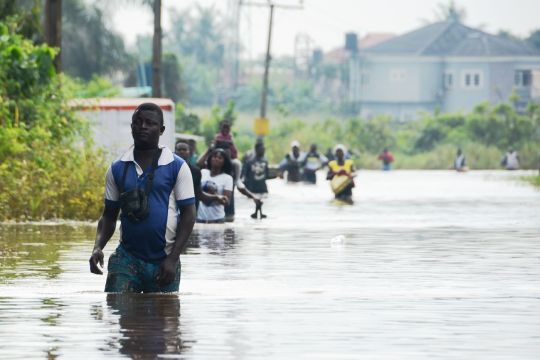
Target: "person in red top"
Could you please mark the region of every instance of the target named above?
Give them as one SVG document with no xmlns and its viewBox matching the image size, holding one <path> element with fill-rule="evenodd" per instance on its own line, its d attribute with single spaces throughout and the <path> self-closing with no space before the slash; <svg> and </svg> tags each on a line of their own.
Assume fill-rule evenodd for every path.
<svg viewBox="0 0 540 360">
<path fill-rule="evenodd" d="M 386 148 L 384 148 L 382 153 L 379 154 L 378 159 L 379 160 L 381 160 L 383 164 L 383 169 L 384 171 L 388 171 L 391 170 L 391 164 L 394 160 L 392 153 Z"/>
<path fill-rule="evenodd" d="M 223 120 L 220 124 L 220 132 L 214 136 L 214 142 L 216 143 L 221 142 L 225 143 L 229 143 L 229 147 L 230 151 L 231 159 L 236 159 L 238 156 L 238 152 L 234 144 L 232 135 L 230 134 L 231 128 L 231 123 L 227 120 Z"/>
</svg>

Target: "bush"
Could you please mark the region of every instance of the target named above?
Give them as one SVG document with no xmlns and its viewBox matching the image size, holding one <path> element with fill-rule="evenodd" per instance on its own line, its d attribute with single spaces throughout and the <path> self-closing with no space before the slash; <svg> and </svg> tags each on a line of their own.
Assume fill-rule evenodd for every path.
<svg viewBox="0 0 540 360">
<path fill-rule="evenodd" d="M 540 187 L 540 175 L 535 175 L 537 176 L 529 176 L 522 178 L 526 181 L 537 187 Z"/>
<path fill-rule="evenodd" d="M 201 126 L 201 121 L 198 115 L 191 113 L 187 113 L 185 108 L 183 104 L 180 103 L 176 104 L 175 121 L 175 131 L 182 133 L 196 134 L 200 132 Z"/>
<path fill-rule="evenodd" d="M 61 85 L 71 83 L 68 79 L 56 75 L 52 63 L 56 51 L 44 45 L 36 46 L 29 40 L 8 31 L 8 26 L 0 24 L 0 220 L 12 219 L 19 220 L 36 220 L 56 218 L 85 219 L 97 219 L 102 204 L 103 180 L 105 168 L 102 154 L 93 149 L 89 136 L 88 124 L 77 117 L 68 105 L 68 100 L 72 97 L 69 91 L 70 87 Z"/>
<path fill-rule="evenodd" d="M 320 121 L 310 122 L 296 118 L 274 120 L 266 140 L 267 156 L 271 162 L 278 163 L 288 151 L 292 140 L 299 140 L 304 151 L 312 143 L 317 143 L 320 153 L 340 142 L 346 145 L 355 153 L 355 161 L 358 168 L 380 169 L 380 163 L 377 159 L 377 154 L 387 146 L 395 155 L 394 167 L 404 169 L 447 169 L 451 167 L 458 148 L 462 148 L 471 169 L 500 169 L 500 158 L 511 145 L 519 151 L 522 168 L 537 168 L 538 142 L 540 135 L 540 106 L 531 105 L 525 114 L 517 113 L 513 107 L 506 104 L 491 106 L 487 104 L 481 104 L 470 114 L 453 113 L 427 115 L 420 121 L 403 124 L 394 123 L 389 118 L 381 117 L 367 120 L 360 118 L 338 119 L 330 118 Z M 244 144 L 254 143 L 255 137 L 246 133 L 243 139 Z"/>
</svg>

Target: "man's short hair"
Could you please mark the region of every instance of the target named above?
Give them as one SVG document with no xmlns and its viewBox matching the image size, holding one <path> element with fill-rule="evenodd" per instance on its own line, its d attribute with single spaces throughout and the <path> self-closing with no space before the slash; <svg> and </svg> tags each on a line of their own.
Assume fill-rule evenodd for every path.
<svg viewBox="0 0 540 360">
<path fill-rule="evenodd" d="M 163 112 L 162 110 L 157 104 L 153 103 L 143 103 L 138 106 L 132 116 L 132 121 L 134 121 L 139 114 L 143 111 L 149 111 L 153 112 L 157 114 L 159 119 L 162 126 L 164 125 Z"/>
</svg>

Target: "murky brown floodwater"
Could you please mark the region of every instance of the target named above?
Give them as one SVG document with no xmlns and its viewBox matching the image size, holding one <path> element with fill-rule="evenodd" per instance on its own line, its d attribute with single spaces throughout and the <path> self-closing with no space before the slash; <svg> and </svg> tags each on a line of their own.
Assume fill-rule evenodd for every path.
<svg viewBox="0 0 540 360">
<path fill-rule="evenodd" d="M 239 359 L 539 359 L 540 347 L 540 192 L 513 179 L 519 173 L 501 172 L 473 172 L 469 173 L 396 171 L 389 173 L 364 171 L 358 176 L 354 207 L 333 205 L 327 183 L 320 181 L 319 186 L 287 185 L 278 180 L 270 182 L 271 195 L 263 209 L 270 217 L 262 222 L 249 219 L 253 204 L 237 197 L 237 221 L 232 225 L 197 226 L 187 254 L 182 256 L 183 268 L 180 295 L 107 295 L 102 292 L 105 278 L 88 273 L 87 261 L 93 242 L 95 228 L 81 225 L 0 225 L 0 359 L 142 358 Z M 116 236 L 107 248 L 107 258 L 117 243 Z"/>
</svg>

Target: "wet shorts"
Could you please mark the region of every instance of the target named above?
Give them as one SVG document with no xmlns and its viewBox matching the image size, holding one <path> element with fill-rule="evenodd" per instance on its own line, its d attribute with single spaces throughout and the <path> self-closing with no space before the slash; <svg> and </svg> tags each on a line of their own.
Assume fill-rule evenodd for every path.
<svg viewBox="0 0 540 360">
<path fill-rule="evenodd" d="M 180 262 L 178 264 L 174 281 L 168 285 L 162 287 L 157 284 L 156 277 L 160 268 L 160 263 L 151 263 L 140 259 L 132 255 L 120 245 L 119 245 L 113 254 L 109 257 L 108 266 L 108 273 L 105 288 L 105 292 L 131 292 L 138 293 L 142 292 L 146 293 L 151 292 L 177 292 L 179 288 L 181 267 Z"/>
</svg>

